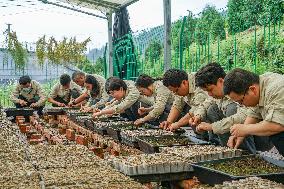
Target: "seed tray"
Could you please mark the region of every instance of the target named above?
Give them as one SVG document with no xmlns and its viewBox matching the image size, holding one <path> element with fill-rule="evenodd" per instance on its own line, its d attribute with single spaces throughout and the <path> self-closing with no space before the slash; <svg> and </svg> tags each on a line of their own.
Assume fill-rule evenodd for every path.
<svg viewBox="0 0 284 189">
<path fill-rule="evenodd" d="M 104 122 L 119 121 L 127 121 L 127 119 L 125 118 L 123 118 L 119 116 L 104 116 L 95 118 L 94 117 L 94 121 Z"/>
<path fill-rule="evenodd" d="M 44 109 L 44 113 L 48 115 L 64 115 L 70 113 L 74 113 L 80 110 L 80 108 L 78 107 L 53 107 L 51 108 L 46 108 Z"/>
<path fill-rule="evenodd" d="M 128 146 L 133 147 L 139 149 L 139 146 L 138 141 L 134 141 L 129 139 L 126 137 L 121 137 L 121 143 L 128 145 Z"/>
<path fill-rule="evenodd" d="M 91 120 L 91 117 L 87 115 L 88 116 L 84 115 L 80 115 L 80 116 L 73 117 L 71 118 L 70 116 L 70 120 L 78 124 L 83 127 L 85 127 L 85 121 L 87 120 Z"/>
<path fill-rule="evenodd" d="M 155 136 L 170 135 L 174 135 L 174 133 L 169 131 L 167 131 L 160 129 L 139 129 L 135 130 L 123 130 L 121 133 L 122 142 L 123 141 L 128 141 L 138 143 L 137 138 L 143 136 Z"/>
<path fill-rule="evenodd" d="M 189 172 L 193 171 L 193 169 L 189 162 L 186 162 L 181 158 L 174 156 L 163 154 L 143 154 L 139 155 L 133 155 L 125 157 L 116 157 L 110 160 L 114 168 L 125 174 L 130 176 L 139 175 L 152 175 L 159 174 L 176 173 Z"/>
<path fill-rule="evenodd" d="M 157 174 L 139 175 L 131 175 L 130 177 L 137 181 L 141 183 L 156 182 L 165 182 L 169 181 L 171 182 L 175 181 L 186 180 L 192 178 L 193 173 L 188 171 L 186 172 L 171 173 Z"/>
<path fill-rule="evenodd" d="M 207 142 L 201 143 L 202 142 L 197 143 L 191 140 L 188 137 L 184 136 L 174 135 L 171 135 L 167 136 L 144 136 L 137 138 L 140 150 L 146 153 L 158 153 L 160 148 L 163 147 L 182 146 L 192 145 L 199 144 L 207 144 Z"/>
<path fill-rule="evenodd" d="M 107 128 L 107 134 L 113 138 L 118 141 L 121 141 L 121 131 L 124 130 L 133 130 L 142 129 L 140 130 L 147 129 L 152 129 L 156 128 L 154 126 L 149 124 L 145 124 L 139 127 L 135 126 L 132 122 L 127 122 L 127 123 L 119 125 L 112 125 L 108 127 Z"/>
<path fill-rule="evenodd" d="M 55 107 L 53 108 L 46 108 L 44 109 L 44 113 L 48 115 L 64 115 L 65 113 L 64 109 L 61 107 Z"/>
<path fill-rule="evenodd" d="M 250 174 L 238 176 L 219 170 L 217 170 L 213 168 L 209 168 L 208 165 L 215 165 L 224 163 L 229 162 L 229 163 L 232 167 L 236 167 L 232 165 L 233 161 L 238 160 L 248 161 L 245 159 L 248 158 L 256 158 L 265 161 L 264 159 L 256 155 L 249 155 L 251 156 L 246 156 L 230 158 L 208 161 L 192 164 L 194 171 L 194 175 L 197 176 L 200 181 L 200 182 L 212 185 L 216 184 L 220 184 L 224 182 L 225 181 L 229 181 L 242 179 L 248 177 L 255 176 L 263 178 L 281 183 L 284 183 L 284 169 L 279 167 L 279 171 L 274 172 L 272 173 Z M 277 166 L 268 162 L 269 164 L 274 166 L 277 167 Z"/>
<path fill-rule="evenodd" d="M 104 122 L 97 122 L 93 121 L 93 131 L 101 135 L 107 135 L 107 131 L 106 128 L 108 127 L 100 125 L 100 124 Z"/>
<path fill-rule="evenodd" d="M 12 117 L 19 116 L 32 116 L 34 111 L 35 111 L 34 109 L 30 108 L 8 108 L 4 109 L 4 110 L 6 114 L 8 118 L 9 117 L 14 116 Z"/>
<path fill-rule="evenodd" d="M 68 112 L 67 114 L 70 120 L 76 120 L 77 117 L 88 116 L 89 116 L 91 120 L 92 116 L 92 113 L 86 112 Z"/>
<path fill-rule="evenodd" d="M 121 141 L 121 134 L 120 136 L 121 129 L 127 129 L 127 130 L 131 129 L 135 129 L 136 128 L 132 125 L 126 125 L 125 128 L 123 124 L 121 127 L 123 128 L 113 127 L 108 127 L 106 128 L 107 132 L 107 134 L 117 141 Z"/>
<path fill-rule="evenodd" d="M 85 127 L 85 128 L 89 130 L 94 131 L 94 124 L 93 120 L 88 119 L 84 121 Z"/>
</svg>

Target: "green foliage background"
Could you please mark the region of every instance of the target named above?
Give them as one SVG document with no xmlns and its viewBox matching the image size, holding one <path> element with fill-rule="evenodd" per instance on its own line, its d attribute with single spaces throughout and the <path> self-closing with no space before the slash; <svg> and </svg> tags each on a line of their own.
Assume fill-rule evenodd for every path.
<svg viewBox="0 0 284 189">
<path fill-rule="evenodd" d="M 283 1 L 279 0 L 229 0 L 227 6 L 227 10 L 218 10 L 213 6 L 207 5 L 199 15 L 193 15 L 190 11 L 186 19 L 185 28 L 183 32 L 183 46 L 180 47 L 180 32 L 182 24 L 182 18 L 175 22 L 172 26 L 172 58 L 171 67 L 179 68 L 180 54 L 180 48 L 183 50 L 183 63 L 182 67 L 189 72 L 195 71 L 203 65 L 213 61 L 220 63 L 227 71 L 237 66 L 260 74 L 269 71 L 284 73 L 284 25 L 283 18 L 284 8 Z M 145 52 L 145 58 L 140 55 L 142 65 L 141 72 L 154 76 L 161 76 L 163 73 L 163 52 L 163 47 L 160 43 L 161 48 L 157 48 L 159 42 L 155 41 L 149 44 Z M 150 30 L 149 35 L 152 35 Z"/>
</svg>

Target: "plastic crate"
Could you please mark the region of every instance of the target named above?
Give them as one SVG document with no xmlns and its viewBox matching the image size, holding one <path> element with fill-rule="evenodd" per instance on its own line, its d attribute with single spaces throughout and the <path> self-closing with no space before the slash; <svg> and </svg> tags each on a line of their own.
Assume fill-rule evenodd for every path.
<svg viewBox="0 0 284 189">
<path fill-rule="evenodd" d="M 139 146 L 140 150 L 146 153 L 158 153 L 160 148 L 163 147 L 179 146 L 183 146 L 199 144 L 209 144 L 206 142 L 195 142 L 191 140 L 191 139 L 185 136 L 173 135 L 168 135 L 170 136 L 164 135 L 162 136 L 144 136 L 140 137 L 137 139 Z M 171 140 L 175 140 L 177 141 L 176 143 L 160 144 L 153 144 L 151 141 L 155 140 L 158 143 L 164 141 L 162 140 L 167 140 L 167 141 Z"/>
<path fill-rule="evenodd" d="M 216 164 L 224 162 L 229 161 L 246 158 L 249 157 L 254 157 L 259 158 L 264 160 L 264 159 L 257 155 L 248 155 L 250 156 L 245 156 L 215 160 L 202 162 L 194 164 L 192 164 L 194 171 L 194 176 L 195 176 L 203 183 L 212 185 L 217 184 L 221 184 L 225 181 L 229 181 L 242 179 L 248 177 L 255 176 L 270 180 L 275 181 L 279 183 L 284 183 L 284 168 L 282 172 L 276 173 L 267 174 L 249 175 L 239 176 L 231 175 L 227 173 L 217 170 L 209 168 L 204 166 L 206 164 Z M 268 162 L 273 164 L 273 162 L 266 161 Z"/>
<path fill-rule="evenodd" d="M 32 116 L 34 111 L 35 111 L 34 109 L 30 108 L 8 108 L 4 109 L 5 114 L 6 112 L 7 117 L 9 117 L 14 116 L 12 117 L 19 116 Z"/>
</svg>

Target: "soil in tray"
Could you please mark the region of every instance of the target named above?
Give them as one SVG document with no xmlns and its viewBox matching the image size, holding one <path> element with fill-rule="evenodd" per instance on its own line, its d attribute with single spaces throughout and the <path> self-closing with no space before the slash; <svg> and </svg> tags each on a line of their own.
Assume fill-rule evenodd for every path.
<svg viewBox="0 0 284 189">
<path fill-rule="evenodd" d="M 204 164 L 203 166 L 220 171 L 224 172 L 231 175 L 238 176 L 256 175 L 263 174 L 282 173 L 284 172 L 284 168 L 282 168 L 267 162 L 265 160 L 255 157 L 245 157 L 247 158 L 233 160 L 227 161 L 220 163 Z"/>
<path fill-rule="evenodd" d="M 188 145 L 194 143 L 187 138 L 166 138 L 158 137 L 156 138 L 149 138 L 145 141 L 148 143 L 153 146 L 165 146 L 182 145 Z"/>
</svg>

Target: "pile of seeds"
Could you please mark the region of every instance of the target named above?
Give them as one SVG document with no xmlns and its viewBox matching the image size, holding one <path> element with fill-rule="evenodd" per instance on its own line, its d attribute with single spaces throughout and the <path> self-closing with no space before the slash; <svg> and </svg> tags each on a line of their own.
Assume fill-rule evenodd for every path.
<svg viewBox="0 0 284 189">
<path fill-rule="evenodd" d="M 1 174 L 0 179 L 0 184 L 1 188 L 40 188 L 40 182 L 38 174 L 30 162 L 27 156 L 26 152 L 27 142 L 18 130 L 17 126 L 9 121 L 1 111 L 0 114 L 0 170 Z"/>
<path fill-rule="evenodd" d="M 39 145 L 35 146 L 30 146 L 30 155 L 32 160 L 34 164 L 37 168 L 44 181 L 44 183 L 47 188 L 51 187 L 67 187 L 71 188 L 76 186 L 80 186 L 80 188 L 95 188 L 100 186 L 103 188 L 107 188 L 108 184 L 123 188 L 124 184 L 126 189 L 130 184 L 135 188 L 143 188 L 143 186 L 115 170 L 108 165 L 107 162 L 94 155 L 87 147 L 79 145 L 71 145 L 67 146 L 63 145 L 56 145 L 52 146 L 48 145 Z"/>
</svg>

